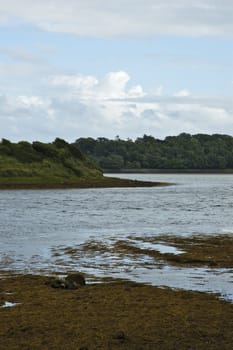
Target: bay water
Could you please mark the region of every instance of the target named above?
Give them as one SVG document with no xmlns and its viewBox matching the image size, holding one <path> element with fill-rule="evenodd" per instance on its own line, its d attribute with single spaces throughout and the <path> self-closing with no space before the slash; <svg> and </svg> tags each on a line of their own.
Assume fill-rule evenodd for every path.
<svg viewBox="0 0 233 350">
<path fill-rule="evenodd" d="M 226 299 L 233 301 L 233 269 L 195 268 L 182 268 L 165 265 L 157 264 L 155 260 L 146 255 L 126 255 L 118 253 L 110 247 L 120 241 L 126 241 L 133 242 L 137 238 L 153 237 L 163 235 L 185 236 L 198 234 L 205 235 L 233 234 L 233 175 L 209 174 L 112 174 L 110 176 L 150 181 L 172 182 L 172 186 L 145 188 L 80 189 L 40 190 L 0 190 L 0 271 L 13 271 L 21 273 L 41 273 L 50 274 L 54 272 L 80 271 L 96 277 L 112 277 L 123 278 L 159 286 L 165 286 L 210 292 L 216 292 Z M 159 248 L 164 250 L 173 248 L 164 246 Z"/>
</svg>

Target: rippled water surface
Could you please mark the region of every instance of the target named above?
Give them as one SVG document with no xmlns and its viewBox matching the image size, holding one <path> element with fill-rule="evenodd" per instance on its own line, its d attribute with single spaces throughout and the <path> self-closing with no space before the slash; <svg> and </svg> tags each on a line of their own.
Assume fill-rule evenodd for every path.
<svg viewBox="0 0 233 350">
<path fill-rule="evenodd" d="M 84 244 L 88 242 L 101 242 L 110 247 L 114 242 L 134 236 L 141 237 L 169 234 L 180 235 L 233 233 L 233 175 L 189 175 L 174 174 L 124 175 L 119 176 L 144 180 L 173 182 L 177 184 L 168 187 L 146 188 L 46 190 L 22 190 L 0 191 L 0 270 L 14 270 L 35 272 L 40 271 L 64 271 L 70 269 L 76 269 L 99 276 L 111 276 L 128 278 L 158 285 L 168 285 L 173 287 L 220 292 L 224 296 L 233 299 L 233 276 L 231 270 L 217 270 L 177 268 L 166 266 L 159 266 L 147 256 L 134 257 L 122 256 L 115 256 L 110 252 L 91 251 L 85 252 L 68 257 L 60 252 L 67 247 L 76 247 L 76 251 Z"/>
</svg>

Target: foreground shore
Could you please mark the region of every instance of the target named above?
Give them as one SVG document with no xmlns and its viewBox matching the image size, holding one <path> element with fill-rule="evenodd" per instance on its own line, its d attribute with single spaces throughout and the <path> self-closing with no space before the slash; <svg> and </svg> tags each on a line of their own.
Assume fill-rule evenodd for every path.
<svg viewBox="0 0 233 350">
<path fill-rule="evenodd" d="M 46 276 L 20 275 L 0 279 L 0 339 L 0 349 L 9 350 L 41 349 L 45 350 L 124 349 L 131 350 L 162 349 L 197 350 L 232 349 L 233 337 L 233 304 L 220 300 L 216 296 L 198 292 L 192 292 L 155 287 L 128 282 L 120 281 L 83 286 L 76 290 L 57 289 L 45 284 Z M 10 302 L 17 304 L 12 307 L 6 307 Z"/>
<path fill-rule="evenodd" d="M 0 179 L 0 189 L 56 189 L 79 188 L 115 188 L 120 187 L 118 188 L 127 187 L 148 187 L 167 186 L 171 183 L 161 182 L 156 182 L 133 180 L 127 179 L 123 179 L 111 177 L 102 177 L 104 178 L 93 179 L 89 180 L 80 178 L 80 180 L 70 181 L 62 181 L 58 182 L 42 181 L 30 179 L 30 182 L 22 179 L 13 180 L 9 179 Z"/>
</svg>

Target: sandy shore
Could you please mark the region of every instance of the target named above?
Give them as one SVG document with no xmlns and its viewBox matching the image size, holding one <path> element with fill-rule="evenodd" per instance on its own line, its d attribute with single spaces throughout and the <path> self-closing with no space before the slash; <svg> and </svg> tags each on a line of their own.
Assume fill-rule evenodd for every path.
<svg viewBox="0 0 233 350">
<path fill-rule="evenodd" d="M 190 350 L 232 349 L 233 337 L 233 304 L 220 300 L 216 296 L 204 293 L 173 290 L 120 281 L 83 286 L 76 290 L 55 289 L 45 284 L 46 278 L 42 276 L 22 275 L 0 279 L 0 340 L 0 350 L 7 350 L 35 350 L 39 349 L 48 350 L 114 349 L 141 350 L 169 349 Z M 17 305 L 10 307 L 2 307 L 9 305 L 10 302 Z"/>
</svg>

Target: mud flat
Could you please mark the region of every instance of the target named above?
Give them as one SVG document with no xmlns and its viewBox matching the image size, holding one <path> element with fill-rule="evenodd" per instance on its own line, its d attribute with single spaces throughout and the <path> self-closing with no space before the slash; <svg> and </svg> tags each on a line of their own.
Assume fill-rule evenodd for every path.
<svg viewBox="0 0 233 350">
<path fill-rule="evenodd" d="M 220 300 L 214 295 L 197 292 L 190 292 L 165 288 L 160 288 L 124 281 L 114 281 L 97 284 L 88 284 L 75 290 L 70 290 L 55 288 L 45 284 L 47 276 L 22 275 L 4 277 L 2 274 L 0 281 L 0 349 L 9 350 L 41 349 L 46 350 L 116 349 L 138 350 L 155 349 L 190 349 L 195 350 L 210 349 L 232 349 L 233 337 L 233 304 Z"/>
<path fill-rule="evenodd" d="M 137 180 L 123 179 L 111 177 L 102 177 L 104 178 L 93 179 L 87 180 L 89 179 L 81 179 L 74 181 L 56 181 L 58 182 L 51 181 L 47 181 L 39 179 L 38 180 L 32 179 L 27 180 L 21 179 L 0 179 L 0 190 L 3 189 L 55 189 L 78 188 L 115 188 L 120 187 L 118 188 L 127 187 L 152 187 L 174 185 L 171 183 L 161 182 L 141 181 Z"/>
<path fill-rule="evenodd" d="M 0 275 L 0 350 L 65 350 L 89 350 L 102 349 L 153 350 L 157 349 L 166 350 L 174 349 L 185 350 L 207 350 L 232 349 L 233 339 L 233 303 L 222 299 L 218 294 L 201 292 L 154 286 L 131 282 L 121 279 L 91 278 L 85 274 L 87 284 L 75 290 L 52 287 L 46 283 L 49 277 L 42 275 L 27 275 L 4 271 Z M 118 254 L 122 257 L 128 256 L 148 255 L 160 264 L 169 264 L 183 268 L 193 266 L 207 266 L 209 271 L 218 267 L 232 270 L 233 252 L 233 235 L 207 236 L 196 235 L 188 237 L 160 236 L 156 237 L 129 237 L 124 241 L 117 241 L 110 247 L 97 242 L 84 245 L 81 252 L 77 247 L 67 247 L 63 253 L 74 258 L 83 252 L 87 254 L 92 251 L 106 254 L 106 250 L 110 249 L 110 254 Z"/>
<path fill-rule="evenodd" d="M 198 234 L 193 236 L 185 237 L 170 235 L 164 235 L 153 237 L 134 237 L 136 236 L 129 237 L 129 241 L 119 241 L 114 248 L 119 251 L 137 254 L 145 254 L 155 259 L 164 261 L 172 265 L 185 267 L 186 266 L 204 266 L 222 268 L 233 268 L 233 234 L 209 235 L 202 235 Z"/>
</svg>

